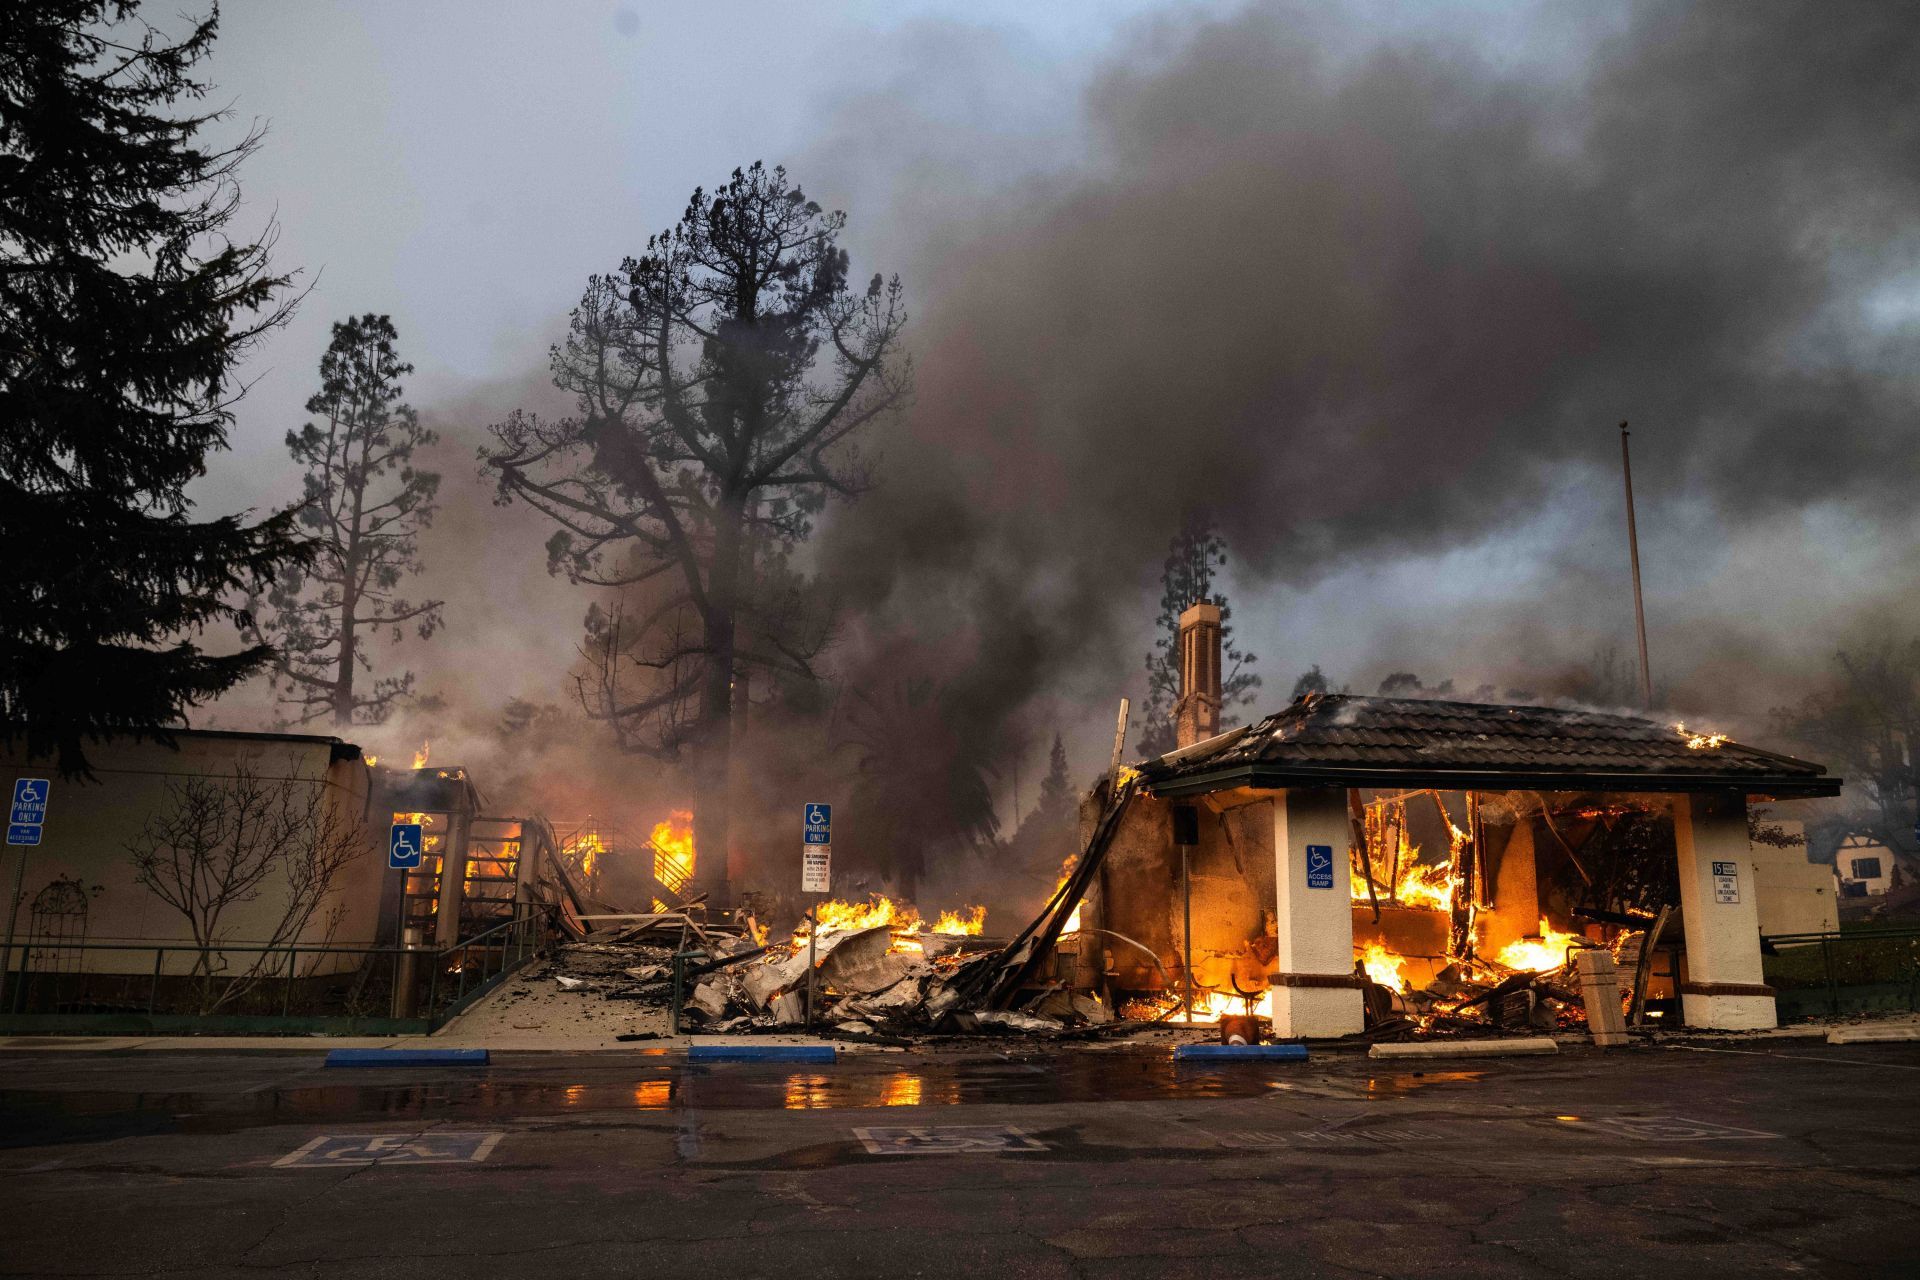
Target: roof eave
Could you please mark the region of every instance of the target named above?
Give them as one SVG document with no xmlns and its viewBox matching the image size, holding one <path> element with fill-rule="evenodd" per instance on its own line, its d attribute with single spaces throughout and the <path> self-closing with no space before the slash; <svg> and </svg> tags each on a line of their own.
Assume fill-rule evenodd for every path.
<svg viewBox="0 0 1920 1280">
<path fill-rule="evenodd" d="M 1844 779 L 1828 776 L 1756 776 L 1752 775 L 1458 770 L 1281 765 L 1259 762 L 1243 762 L 1144 782 L 1151 793 L 1162 798 L 1184 797 L 1240 787 L 1275 789 L 1293 786 L 1424 787 L 1451 790 L 1503 791 L 1522 790 L 1688 793 L 1738 791 L 1746 794 L 1798 799 L 1839 796 Z"/>
</svg>

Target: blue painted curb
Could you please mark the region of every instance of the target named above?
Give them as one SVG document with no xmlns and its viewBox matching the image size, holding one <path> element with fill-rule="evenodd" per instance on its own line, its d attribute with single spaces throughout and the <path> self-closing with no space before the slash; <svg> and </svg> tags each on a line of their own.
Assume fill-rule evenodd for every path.
<svg viewBox="0 0 1920 1280">
<path fill-rule="evenodd" d="M 689 1046 L 688 1059 L 689 1063 L 711 1062 L 830 1063 L 836 1062 L 836 1048 L 832 1045 L 696 1045 Z"/>
<path fill-rule="evenodd" d="M 1175 1052 L 1176 1060 L 1197 1061 L 1305 1061 L 1308 1057 L 1307 1047 L 1299 1042 L 1266 1045 L 1184 1044 L 1177 1046 Z"/>
<path fill-rule="evenodd" d="M 335 1049 L 327 1054 L 325 1067 L 366 1067 L 432 1065 L 486 1065 L 490 1063 L 489 1050 L 482 1049 Z"/>
</svg>

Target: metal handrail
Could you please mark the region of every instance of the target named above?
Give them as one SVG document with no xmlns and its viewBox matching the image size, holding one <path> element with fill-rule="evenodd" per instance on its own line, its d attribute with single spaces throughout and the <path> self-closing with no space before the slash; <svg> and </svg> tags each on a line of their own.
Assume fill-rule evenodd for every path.
<svg viewBox="0 0 1920 1280">
<path fill-rule="evenodd" d="M 1861 941 L 1897 938 L 1920 937 L 1920 925 L 1907 926 L 1893 926 L 1870 929 L 1771 934 L 1762 934 L 1762 941 L 1768 943 L 1790 942 Z"/>
<path fill-rule="evenodd" d="M 1859 989 L 1858 973 L 1848 974 L 1844 967 L 1857 957 L 1859 948 L 1876 943 L 1920 940 L 1920 924 L 1895 924 L 1861 929 L 1772 934 L 1761 936 L 1763 954 L 1785 964 L 1788 957 L 1799 957 L 1817 948 L 1819 975 L 1815 980 L 1825 991 L 1828 1012 L 1838 1016 L 1843 1010 L 1843 992 Z M 1905 988 L 1907 1008 L 1920 1010 L 1920 964 L 1915 963 L 1915 948 L 1895 948 L 1895 954 L 1904 953 L 1903 971 L 1890 979 L 1871 977 L 1867 986 L 1888 985 Z M 1779 976 L 1768 979 L 1777 983 Z"/>
<path fill-rule="evenodd" d="M 280 1015 L 288 1014 L 301 957 L 360 956 L 364 963 L 392 957 L 396 966 L 396 988 L 401 958 L 427 959 L 429 969 L 424 1015 L 431 1022 L 441 1011 L 439 980 L 446 961 L 460 954 L 460 980 L 448 1008 L 459 1005 L 468 997 L 468 963 L 475 948 L 482 949 L 481 975 L 472 992 L 476 996 L 539 950 L 544 932 L 536 927 L 550 912 L 542 903 L 515 902 L 513 915 L 470 937 L 442 947 L 307 945 L 287 943 L 217 942 L 204 947 L 191 941 L 151 942 L 90 942 L 62 945 L 62 954 L 76 956 L 90 952 L 152 952 L 154 957 L 146 1003 L 147 1015 L 155 1015 L 167 957 L 170 952 L 196 958 L 217 954 L 287 956 L 285 970 L 273 962 L 256 965 L 258 985 L 281 982 Z M 7 1005 L 27 1000 L 24 980 L 31 972 L 32 936 L 17 941 L 19 985 L 9 982 Z M 82 969 L 80 973 L 105 978 L 136 976 L 131 974 L 98 974 Z M 247 973 L 193 975 L 188 977 L 246 977 Z"/>
</svg>

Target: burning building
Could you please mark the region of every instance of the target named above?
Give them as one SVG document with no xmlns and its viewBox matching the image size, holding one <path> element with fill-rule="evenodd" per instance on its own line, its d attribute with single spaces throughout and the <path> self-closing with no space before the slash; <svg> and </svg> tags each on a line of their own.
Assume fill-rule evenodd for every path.
<svg viewBox="0 0 1920 1280">
<path fill-rule="evenodd" d="M 1573 954 L 1603 948 L 1633 968 L 1632 998 L 1672 994 L 1687 1025 L 1717 1029 L 1775 1026 L 1773 992 L 1763 982 L 1749 807 L 1754 800 L 1837 796 L 1842 782 L 1813 763 L 1634 716 L 1540 707 L 1311 693 L 1260 722 L 1218 733 L 1218 611 L 1203 603 L 1182 615 L 1178 749 L 1108 780 L 1087 810 L 1089 859 L 1080 932 L 1061 942 L 1083 980 L 1148 1000 L 1185 1002 L 1201 1017 L 1246 1010 L 1268 1015 L 1278 1035 L 1320 1037 L 1350 1034 L 1390 1013 L 1418 1024 L 1440 1010 L 1490 1007 L 1468 993 L 1526 993 L 1531 976 L 1573 972 Z"/>
</svg>

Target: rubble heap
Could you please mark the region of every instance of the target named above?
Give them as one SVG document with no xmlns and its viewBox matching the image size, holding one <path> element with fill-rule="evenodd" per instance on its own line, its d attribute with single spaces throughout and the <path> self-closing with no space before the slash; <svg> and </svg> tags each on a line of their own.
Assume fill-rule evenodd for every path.
<svg viewBox="0 0 1920 1280">
<path fill-rule="evenodd" d="M 890 924 L 850 929 L 824 929 L 810 940 L 804 931 L 788 941 L 758 948 L 745 938 L 719 947 L 722 954 L 696 969 L 684 1002 L 683 1018 L 713 1032 L 794 1027 L 805 1022 L 808 976 L 812 970 L 817 1024 L 851 1035 L 897 1034 L 938 1030 L 956 1031 L 1003 1030 L 1045 1034 L 1112 1022 L 1111 1010 L 1092 995 L 1062 990 L 1044 992 L 1024 1010 L 977 1009 L 967 997 L 969 979 L 1000 956 L 999 944 L 981 938 L 934 934 L 904 935 Z"/>
</svg>

